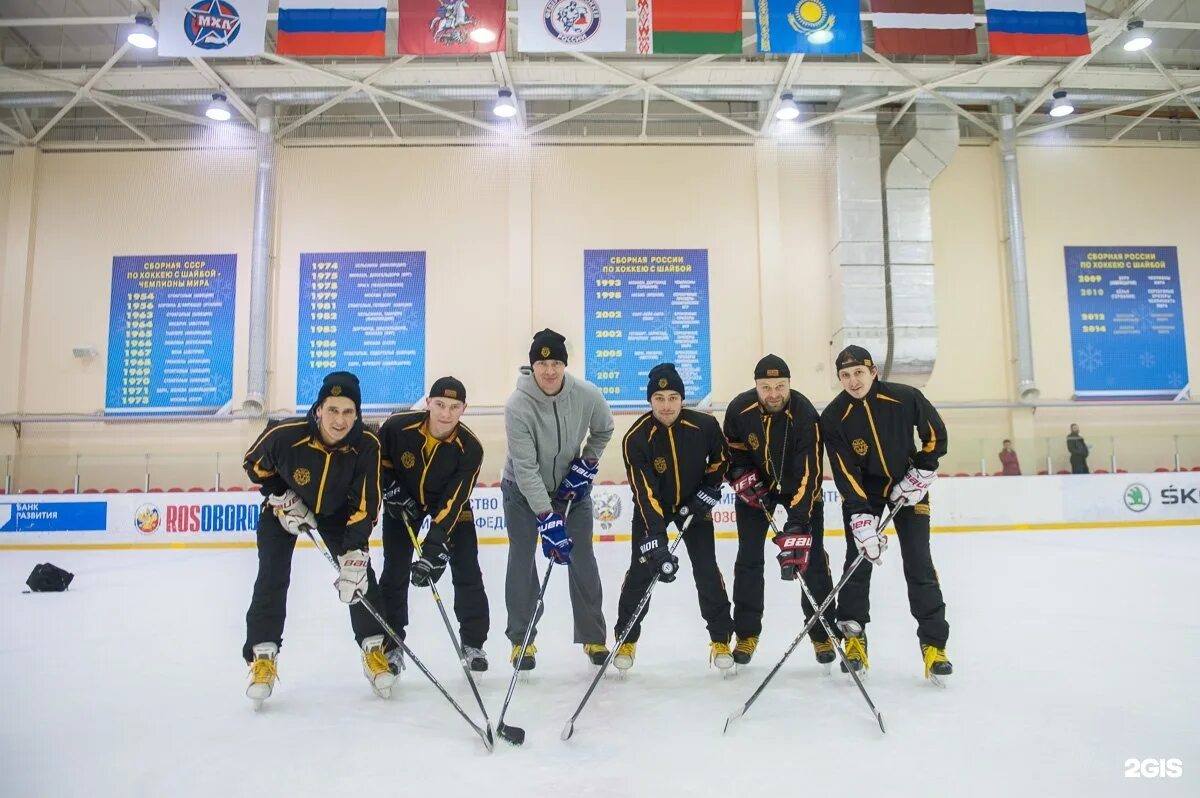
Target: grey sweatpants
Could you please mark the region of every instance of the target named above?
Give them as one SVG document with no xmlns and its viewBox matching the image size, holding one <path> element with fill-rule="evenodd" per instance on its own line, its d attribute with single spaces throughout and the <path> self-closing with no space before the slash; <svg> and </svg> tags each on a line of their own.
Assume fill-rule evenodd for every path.
<svg viewBox="0 0 1200 798">
<path fill-rule="evenodd" d="M 546 558 L 534 556 L 540 545 L 536 517 L 515 482 L 504 480 L 501 485 L 505 518 L 510 543 L 506 575 L 507 637 L 513 645 L 520 645 L 534 610 Z M 574 621 L 574 643 L 604 643 L 607 637 L 605 621 L 602 610 L 602 587 L 593 546 L 592 503 L 590 497 L 573 503 L 566 521 L 568 537 L 574 542 L 570 565 L 566 566 Z M 536 625 L 531 640 L 536 639 Z"/>
</svg>

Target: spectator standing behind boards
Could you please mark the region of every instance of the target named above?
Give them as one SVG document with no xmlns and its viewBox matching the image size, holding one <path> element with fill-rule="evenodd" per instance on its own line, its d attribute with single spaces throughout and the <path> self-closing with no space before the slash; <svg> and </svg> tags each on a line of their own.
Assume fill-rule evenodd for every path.
<svg viewBox="0 0 1200 798">
<path fill-rule="evenodd" d="M 1019 476 L 1021 473 L 1017 453 L 1013 450 L 1011 440 L 1005 439 L 1002 443 L 1002 449 L 999 453 L 999 458 L 1002 465 L 1001 475 L 1008 476 Z"/>
<path fill-rule="evenodd" d="M 1086 460 L 1089 453 L 1089 448 L 1081 435 L 1077 424 L 1071 424 L 1069 434 L 1066 439 L 1070 460 L 1072 474 L 1086 474 L 1091 473 Z"/>
</svg>

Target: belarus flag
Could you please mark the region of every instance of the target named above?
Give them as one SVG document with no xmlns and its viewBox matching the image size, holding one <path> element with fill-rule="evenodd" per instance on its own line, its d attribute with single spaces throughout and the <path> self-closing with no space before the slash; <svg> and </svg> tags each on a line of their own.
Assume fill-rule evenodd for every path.
<svg viewBox="0 0 1200 798">
<path fill-rule="evenodd" d="M 985 0 L 989 46 L 992 53 L 999 55 L 1050 56 L 1080 56 L 1092 52 L 1087 30 L 1084 0 Z"/>
<path fill-rule="evenodd" d="M 276 52 L 282 55 L 315 56 L 385 56 L 386 0 L 280 0 L 279 7 Z"/>
<path fill-rule="evenodd" d="M 977 53 L 973 0 L 872 0 L 873 24 L 875 31 L 875 50 L 882 54 L 928 55 L 968 55 Z"/>
</svg>

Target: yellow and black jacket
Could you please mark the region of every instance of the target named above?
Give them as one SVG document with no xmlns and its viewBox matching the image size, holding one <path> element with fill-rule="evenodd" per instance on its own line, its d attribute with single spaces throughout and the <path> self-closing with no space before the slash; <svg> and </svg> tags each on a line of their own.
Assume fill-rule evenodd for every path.
<svg viewBox="0 0 1200 798">
<path fill-rule="evenodd" d="M 814 504 L 822 499 L 821 446 L 821 433 L 818 414 L 810 401 L 798 391 L 792 390 L 788 404 L 778 413 L 767 413 L 760 403 L 756 391 L 752 389 L 737 395 L 727 407 L 724 424 L 724 434 L 728 440 L 731 456 L 731 473 L 739 474 L 752 468 L 758 471 L 766 485 L 787 508 L 788 523 L 808 527 Z"/>
<path fill-rule="evenodd" d="M 918 389 L 905 385 L 876 380 L 863 400 L 857 400 L 844 391 L 834 398 L 821 414 L 821 423 L 834 480 L 850 514 L 880 509 L 897 481 L 901 480 L 910 466 L 936 472 L 940 458 L 947 452 L 947 433 L 944 423 L 935 409 Z M 914 430 L 921 443 L 919 449 L 914 442 Z"/>
<path fill-rule="evenodd" d="M 682 505 L 688 502 L 702 485 L 719 488 L 729 465 L 729 453 L 718 422 L 709 414 L 685 408 L 673 425 L 663 426 L 649 411 L 637 419 L 623 439 L 622 449 L 628 479 L 638 512 L 649 534 L 665 534 L 669 523 Z"/>
<path fill-rule="evenodd" d="M 440 526 L 449 536 L 458 520 L 473 522 L 469 501 L 477 480 L 484 454 L 481 443 L 472 431 L 461 422 L 447 439 L 439 440 L 428 433 L 428 411 L 408 411 L 392 414 L 380 428 L 384 484 L 389 484 L 393 478 L 403 485 L 408 495 L 415 500 L 423 512 L 431 516 L 431 523 Z"/>
<path fill-rule="evenodd" d="M 310 410 L 309 416 L 270 423 L 244 457 L 244 467 L 251 480 L 260 486 L 263 495 L 280 495 L 291 487 L 316 516 L 323 532 L 344 532 L 347 549 L 365 549 L 378 514 L 380 498 L 380 447 L 378 438 L 356 421 L 348 436 L 336 447 L 327 447 L 321 441 L 317 423 Z"/>
</svg>

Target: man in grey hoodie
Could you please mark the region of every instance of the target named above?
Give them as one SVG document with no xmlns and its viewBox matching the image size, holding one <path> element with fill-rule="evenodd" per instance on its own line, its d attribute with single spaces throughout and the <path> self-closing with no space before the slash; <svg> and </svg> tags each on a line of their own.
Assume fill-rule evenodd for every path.
<svg viewBox="0 0 1200 798">
<path fill-rule="evenodd" d="M 593 522 L 590 490 L 600 458 L 614 431 L 613 416 L 597 386 L 566 373 L 567 355 L 564 336 L 546 328 L 535 335 L 529 353 L 530 370 L 523 369 L 505 409 L 507 448 L 501 487 L 506 524 L 510 540 L 506 578 L 507 636 L 514 646 L 510 658 L 520 671 L 534 668 L 536 647 L 531 643 L 521 661 L 517 662 L 523 637 L 533 613 L 540 582 L 534 553 L 540 536 L 544 555 L 557 563 L 567 565 L 574 622 L 574 642 L 584 645 L 585 653 L 594 664 L 602 664 L 608 655 L 600 578 L 593 548 Z M 568 500 L 571 508 L 564 518 Z"/>
</svg>

